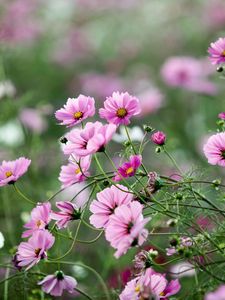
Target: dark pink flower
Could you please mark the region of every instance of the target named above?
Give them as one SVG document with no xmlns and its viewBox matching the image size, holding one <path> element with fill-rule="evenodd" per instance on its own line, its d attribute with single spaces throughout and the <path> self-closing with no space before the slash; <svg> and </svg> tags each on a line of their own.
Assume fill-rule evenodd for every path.
<svg viewBox="0 0 225 300">
<path fill-rule="evenodd" d="M 225 38 L 220 38 L 215 42 L 210 44 L 210 47 L 208 48 L 208 52 L 210 56 L 209 58 L 212 64 L 220 64 L 225 62 Z"/>
<path fill-rule="evenodd" d="M 36 264 L 42 259 L 46 258 L 48 256 L 47 255 L 46 251 L 52 247 L 54 243 L 55 239 L 53 235 L 49 232 L 46 230 L 39 230 L 34 232 L 31 238 L 26 242 L 21 242 L 18 248 L 17 252 L 18 266 L 22 267 L 27 266 L 26 270 L 30 269 L 32 267 Z"/>
<path fill-rule="evenodd" d="M 22 237 L 27 237 L 31 236 L 34 232 L 38 230 L 45 230 L 51 220 L 50 216 L 51 208 L 51 204 L 48 202 L 44 203 L 39 203 L 31 212 L 31 220 L 23 226 L 28 229 L 22 234 Z"/>
<path fill-rule="evenodd" d="M 142 161 L 142 156 L 140 155 L 131 155 L 129 161 L 122 164 L 122 166 L 118 168 L 118 172 L 114 178 L 115 181 L 119 181 L 123 179 L 124 178 L 130 177 L 134 176 L 137 170 L 141 165 Z"/>
<path fill-rule="evenodd" d="M 84 129 L 74 129 L 65 136 L 68 140 L 67 144 L 63 148 L 64 153 L 69 155 L 73 154 L 79 157 L 83 157 L 103 150 L 106 145 L 111 139 L 117 128 L 116 125 L 110 124 L 104 125 L 98 121 L 94 123 L 90 122 L 85 125 Z"/>
<path fill-rule="evenodd" d="M 118 125 L 122 124 L 127 125 L 130 123 L 130 118 L 135 115 L 139 114 L 141 110 L 139 100 L 135 97 L 128 94 L 127 92 L 125 93 L 114 92 L 111 97 L 107 98 L 104 103 L 104 107 L 99 110 L 100 117 L 105 119 L 110 123 L 114 123 L 112 124 Z"/>
<path fill-rule="evenodd" d="M 49 275 L 45 277 L 42 281 L 38 282 L 39 285 L 42 285 L 42 289 L 44 292 L 53 296 L 62 296 L 63 292 L 63 290 L 65 290 L 70 293 L 72 293 L 74 292 L 74 288 L 77 286 L 77 282 L 73 277 L 65 275 L 62 271 L 58 271 L 53 275 Z"/>
<path fill-rule="evenodd" d="M 31 160 L 22 157 L 14 161 L 3 161 L 1 165 L 0 166 L 0 186 L 4 186 L 10 183 L 14 183 L 15 182 L 25 173 L 26 173 L 31 162 Z"/>
<path fill-rule="evenodd" d="M 208 163 L 212 164 L 213 165 L 218 165 L 224 167 L 225 167 L 225 132 L 220 132 L 222 133 L 218 133 L 211 136 L 206 143 L 203 148 L 204 153 L 207 159 L 208 159 Z"/>
<path fill-rule="evenodd" d="M 149 222 L 150 218 L 144 219 L 142 214 L 143 206 L 137 201 L 133 201 L 126 205 L 124 204 L 116 208 L 113 214 L 110 216 L 109 221 L 106 227 L 105 234 L 106 238 L 110 243 L 113 248 L 118 249 L 114 255 L 117 258 L 126 253 L 131 246 L 142 245 L 147 238 L 148 234 L 148 230 L 144 229 L 145 224 Z"/>
<path fill-rule="evenodd" d="M 79 219 L 81 215 L 81 211 L 79 207 L 78 207 L 74 204 L 68 201 L 59 201 L 61 202 L 56 202 L 56 205 L 59 210 L 61 211 L 57 212 L 51 212 L 51 217 L 52 219 L 57 221 L 56 223 L 59 229 L 65 228 L 67 227 L 69 222 L 73 220 Z"/>
<path fill-rule="evenodd" d="M 60 171 L 59 179 L 62 184 L 62 188 L 65 188 L 77 182 L 81 182 L 85 180 L 87 175 L 88 177 L 90 174 L 88 170 L 90 166 L 91 159 L 90 156 L 88 156 L 81 158 L 75 158 L 73 155 L 70 159 L 70 163 L 61 167 L 61 173 Z"/>
<path fill-rule="evenodd" d="M 225 112 L 222 112 L 218 114 L 218 118 L 223 119 L 221 120 L 225 120 Z"/>
<path fill-rule="evenodd" d="M 139 276 L 127 283 L 124 290 L 120 295 L 120 300 L 128 300 L 133 299 L 137 300 L 146 299 L 150 299 L 151 296 L 158 300 L 164 299 L 168 299 L 168 297 L 178 293 L 180 289 L 180 285 L 178 280 L 172 280 L 169 284 L 164 274 L 157 273 L 149 267 L 143 275 Z"/>
<path fill-rule="evenodd" d="M 83 95 L 79 95 L 78 98 L 69 98 L 64 106 L 64 108 L 60 108 L 62 109 L 56 111 L 55 115 L 58 120 L 63 121 L 59 124 L 63 125 L 67 125 L 65 126 L 70 127 L 80 123 L 89 117 L 93 116 L 95 113 L 95 103 L 94 98 L 88 97 Z"/>
<path fill-rule="evenodd" d="M 166 137 L 165 133 L 161 131 L 156 131 L 158 132 L 153 133 L 151 137 L 151 141 L 157 145 L 160 145 L 161 146 L 165 144 Z"/>
<path fill-rule="evenodd" d="M 225 285 L 222 285 L 218 287 L 217 290 L 213 291 L 215 292 L 210 292 L 206 294 L 204 300 L 225 300 Z"/>
<path fill-rule="evenodd" d="M 116 186 L 112 186 L 96 194 L 97 200 L 93 200 L 93 201 L 90 206 L 90 212 L 91 210 L 92 214 L 90 217 L 90 223 L 97 228 L 105 228 L 107 225 L 109 221 L 109 217 L 113 214 L 115 209 L 119 206 L 123 204 L 127 204 L 131 202 L 133 198 L 132 194 L 128 193 L 125 192 L 128 191 L 127 187 L 126 187 L 122 185 L 118 185 Z"/>
</svg>

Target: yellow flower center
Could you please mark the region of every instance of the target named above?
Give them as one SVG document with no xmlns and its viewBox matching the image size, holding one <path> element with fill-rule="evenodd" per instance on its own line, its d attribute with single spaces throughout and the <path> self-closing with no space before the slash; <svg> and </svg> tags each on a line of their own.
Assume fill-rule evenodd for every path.
<svg viewBox="0 0 225 300">
<path fill-rule="evenodd" d="M 134 172 L 134 171 L 133 167 L 129 167 L 126 171 L 126 174 L 129 175 Z"/>
<path fill-rule="evenodd" d="M 5 172 L 5 175 L 7 178 L 13 175 L 14 174 L 10 171 L 6 171 L 8 172 Z"/>
<path fill-rule="evenodd" d="M 83 117 L 83 113 L 80 111 L 76 112 L 73 114 L 74 119 L 78 120 L 82 118 Z"/>
<path fill-rule="evenodd" d="M 222 51 L 221 56 L 225 56 L 225 50 L 223 50 L 223 53 Z"/>
<path fill-rule="evenodd" d="M 37 255 L 35 256 L 38 256 L 41 250 L 41 248 L 38 248 L 34 250 L 35 254 Z"/>
<path fill-rule="evenodd" d="M 135 288 L 135 292 L 138 292 L 136 293 L 140 292 L 140 285 L 137 285 Z"/>
<path fill-rule="evenodd" d="M 166 293 L 162 292 L 161 291 L 160 296 L 164 296 L 165 294 Z"/>
<path fill-rule="evenodd" d="M 78 167 L 75 171 L 75 174 L 77 174 L 81 173 L 80 167 L 79 169 Z"/>
<path fill-rule="evenodd" d="M 126 116 L 127 114 L 127 110 L 124 108 L 119 108 L 116 113 L 119 118 L 122 118 Z"/>
<path fill-rule="evenodd" d="M 37 227 L 40 227 L 42 223 L 41 220 L 38 220 L 36 223 Z"/>
</svg>

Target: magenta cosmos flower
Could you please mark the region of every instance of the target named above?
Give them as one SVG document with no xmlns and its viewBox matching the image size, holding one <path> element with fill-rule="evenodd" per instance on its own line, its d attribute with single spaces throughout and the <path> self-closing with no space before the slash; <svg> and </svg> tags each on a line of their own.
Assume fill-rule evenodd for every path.
<svg viewBox="0 0 225 300">
<path fill-rule="evenodd" d="M 168 297 L 174 295 L 179 292 L 180 288 L 179 280 L 172 280 L 169 284 L 164 275 L 157 273 L 152 269 L 148 268 L 144 274 L 128 282 L 123 291 L 120 295 L 120 300 L 133 300 L 150 299 L 151 295 L 156 300 L 164 299 L 168 299 Z"/>
<path fill-rule="evenodd" d="M 81 209 L 79 208 L 74 204 L 68 201 L 61 201 L 56 203 L 57 208 L 61 211 L 57 212 L 53 212 L 52 210 L 51 217 L 52 219 L 57 221 L 56 223 L 59 229 L 65 228 L 69 225 L 68 224 L 70 221 L 79 219 L 81 215 Z"/>
<path fill-rule="evenodd" d="M 55 239 L 53 235 L 49 232 L 46 230 L 39 230 L 34 232 L 31 238 L 26 242 L 21 242 L 18 248 L 17 254 L 18 266 L 22 267 L 27 266 L 26 270 L 30 269 L 32 267 L 36 264 L 42 259 L 46 258 L 48 256 L 47 255 L 46 251 L 52 247 L 54 243 Z"/>
<path fill-rule="evenodd" d="M 225 38 L 220 38 L 215 42 L 210 44 L 210 47 L 208 48 L 208 52 L 210 56 L 209 58 L 212 64 L 220 64 L 225 62 Z"/>
<path fill-rule="evenodd" d="M 51 209 L 51 205 L 48 201 L 47 203 L 39 203 L 31 212 L 31 220 L 23 226 L 28 229 L 22 234 L 22 237 L 27 237 L 31 236 L 34 232 L 38 230 L 42 230 L 46 229 L 48 225 L 51 220 L 50 215 Z"/>
<path fill-rule="evenodd" d="M 118 185 L 116 186 L 112 186 L 96 194 L 97 200 L 93 200 L 93 201 L 90 206 L 90 212 L 91 210 L 92 214 L 90 217 L 90 222 L 94 227 L 99 228 L 104 228 L 108 225 L 109 217 L 113 214 L 115 209 L 121 205 L 130 203 L 132 201 L 133 197 L 131 193 L 128 193 L 128 188 L 122 185 Z"/>
<path fill-rule="evenodd" d="M 85 125 L 84 129 L 74 129 L 65 136 L 68 140 L 67 144 L 63 148 L 64 153 L 69 155 L 73 154 L 79 157 L 86 156 L 103 150 L 106 145 L 111 139 L 116 130 L 116 126 L 112 124 L 103 125 L 103 124 L 97 121 L 96 123 L 89 122 Z"/>
<path fill-rule="evenodd" d="M 211 136 L 206 143 L 203 148 L 204 153 L 207 159 L 208 159 L 208 163 L 212 164 L 213 165 L 218 165 L 224 167 L 225 167 L 225 132 L 220 132 L 222 133 L 218 133 Z"/>
<path fill-rule="evenodd" d="M 45 277 L 42 281 L 38 282 L 39 285 L 42 285 L 42 289 L 44 292 L 53 296 L 60 296 L 63 294 L 63 290 L 65 290 L 70 293 L 72 293 L 74 292 L 74 288 L 77 286 L 77 282 L 73 277 L 65 275 L 62 271 L 58 271 L 53 275 L 49 275 Z"/>
<path fill-rule="evenodd" d="M 3 161 L 1 165 L 0 166 L 0 186 L 4 186 L 15 182 L 25 173 L 26 173 L 31 162 L 32 161 L 23 157 L 22 157 L 18 159 L 17 159 L 14 161 Z"/>
<path fill-rule="evenodd" d="M 65 126 L 70 127 L 80 123 L 84 120 L 94 115 L 95 113 L 95 103 L 94 98 L 88 97 L 83 95 L 79 95 L 78 98 L 69 98 L 64 106 L 64 108 L 60 108 L 62 109 L 56 111 L 55 115 L 58 120 L 63 121 L 59 124 L 63 125 L 67 125 Z"/>
<path fill-rule="evenodd" d="M 59 179 L 62 184 L 62 188 L 65 188 L 77 182 L 81 182 L 85 180 L 87 176 L 91 175 L 88 171 L 91 161 L 90 155 L 82 158 L 77 158 L 73 156 L 69 159 L 70 163 L 61 167 L 61 171 L 59 177 Z"/>
<path fill-rule="evenodd" d="M 140 155 L 132 155 L 131 157 L 130 155 L 130 160 L 127 162 L 123 163 L 121 167 L 118 168 L 118 172 L 114 178 L 115 181 L 119 181 L 123 179 L 124 178 L 130 177 L 134 176 L 137 170 L 141 165 L 142 161 L 142 156 Z"/>
<path fill-rule="evenodd" d="M 156 131 L 158 132 L 153 133 L 151 137 L 151 141 L 157 145 L 160 145 L 161 146 L 165 144 L 166 137 L 165 133 L 161 131 Z"/>
<path fill-rule="evenodd" d="M 222 112 L 218 114 L 218 118 L 223 119 L 221 120 L 225 120 L 225 112 Z"/>
<path fill-rule="evenodd" d="M 100 117 L 105 119 L 110 123 L 114 123 L 112 124 L 118 125 L 122 124 L 127 125 L 130 123 L 130 118 L 135 115 L 139 114 L 141 110 L 139 100 L 135 97 L 128 94 L 127 92 L 125 93 L 114 92 L 111 97 L 107 98 L 104 103 L 104 107 L 99 110 Z"/>
<path fill-rule="evenodd" d="M 117 258 L 126 253 L 131 246 L 142 245 L 146 239 L 148 235 L 148 231 L 144 228 L 145 224 L 149 222 L 150 218 L 144 219 L 142 214 L 143 206 L 137 201 L 133 201 L 125 206 L 125 204 L 120 206 L 115 209 L 114 214 L 111 215 L 105 231 L 106 240 L 110 242 L 111 246 L 117 250 L 114 255 Z"/>
<path fill-rule="evenodd" d="M 220 285 L 222 286 L 218 287 L 218 289 L 213 292 L 210 292 L 206 294 L 204 300 L 225 300 L 225 285 Z"/>
</svg>

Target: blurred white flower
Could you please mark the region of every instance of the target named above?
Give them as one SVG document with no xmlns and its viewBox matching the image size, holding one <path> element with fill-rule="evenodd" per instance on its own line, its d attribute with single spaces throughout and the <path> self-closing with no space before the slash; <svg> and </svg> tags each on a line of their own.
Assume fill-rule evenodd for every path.
<svg viewBox="0 0 225 300">
<path fill-rule="evenodd" d="M 11 97 L 15 96 L 16 91 L 15 87 L 11 81 L 9 80 L 5 80 L 7 81 L 1 81 L 0 84 L 0 99 L 2 99 L 4 97 Z"/>
<path fill-rule="evenodd" d="M 30 213 L 26 212 L 22 212 L 20 216 L 22 221 L 25 223 L 27 223 L 30 219 Z"/>
<path fill-rule="evenodd" d="M 73 267 L 72 265 L 72 270 L 74 274 L 75 277 L 78 278 L 82 279 L 86 277 L 87 277 L 87 272 L 84 267 L 76 265 L 74 265 Z"/>
<path fill-rule="evenodd" d="M 24 136 L 22 128 L 19 122 L 15 120 L 8 122 L 2 126 L 0 128 L 0 143 L 4 144 L 8 146 L 13 146 L 15 147 L 21 145 L 24 141 Z"/>
<path fill-rule="evenodd" d="M 3 235 L 0 231 L 0 249 L 4 247 L 4 242 L 5 240 Z"/>
<path fill-rule="evenodd" d="M 142 141 L 144 134 L 144 133 L 140 127 L 136 126 L 129 128 L 129 134 L 132 141 Z M 120 133 L 115 133 L 113 137 L 113 140 L 118 143 L 122 143 L 128 140 L 124 126 L 120 128 Z"/>
<path fill-rule="evenodd" d="M 187 277 L 191 277 L 195 275 L 195 269 L 193 265 L 188 262 L 182 262 L 174 265 L 170 268 L 171 276 L 176 278 Z"/>
</svg>

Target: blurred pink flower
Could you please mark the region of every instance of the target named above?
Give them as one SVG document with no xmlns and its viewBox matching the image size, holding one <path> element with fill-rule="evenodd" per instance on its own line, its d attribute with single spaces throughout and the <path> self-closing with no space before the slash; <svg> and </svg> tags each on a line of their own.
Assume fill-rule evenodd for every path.
<svg viewBox="0 0 225 300">
<path fill-rule="evenodd" d="M 65 136 L 68 140 L 67 144 L 63 148 L 64 153 L 69 155 L 74 154 L 79 157 L 83 157 L 103 150 L 106 145 L 111 139 L 117 128 L 116 126 L 112 124 L 104 125 L 100 122 L 96 121 L 98 122 L 91 123 L 93 122 L 88 122 L 83 129 L 74 129 Z"/>
<path fill-rule="evenodd" d="M 46 293 L 56 297 L 58 296 L 62 296 L 64 290 L 69 291 L 67 292 L 72 293 L 74 292 L 74 288 L 77 286 L 77 282 L 73 277 L 65 275 L 62 271 L 58 271 L 53 275 L 48 275 L 41 281 L 37 283 L 40 285 L 42 285 L 42 290 Z"/>
<path fill-rule="evenodd" d="M 59 176 L 59 180 L 60 180 L 62 184 L 62 188 L 65 188 L 77 182 L 81 182 L 85 180 L 87 175 L 88 177 L 90 174 L 88 170 L 90 166 L 91 160 L 90 156 L 88 156 L 80 158 L 76 158 L 72 156 L 69 164 L 61 166 L 61 171 Z"/>
<path fill-rule="evenodd" d="M 210 44 L 210 47 L 208 48 L 209 58 L 212 64 L 220 64 L 225 63 L 225 38 L 220 38 L 215 42 Z"/>
<path fill-rule="evenodd" d="M 214 292 L 210 292 L 206 294 L 204 300 L 225 300 L 225 285 L 222 285 L 218 287 Z"/>
<path fill-rule="evenodd" d="M 1 30 L 0 35 L 2 40 L 11 44 L 16 44 L 18 43 L 22 45 L 25 42 L 30 42 L 36 39 L 40 34 L 42 30 L 39 22 L 35 15 L 38 5 L 37 6 L 38 1 L 32 0 L 15 0 L 10 2 L 5 5 L 5 10 L 1 24 Z"/>
<path fill-rule="evenodd" d="M 9 184 L 16 182 L 20 177 L 26 173 L 31 162 L 32 161 L 23 157 L 19 157 L 21 158 L 14 160 L 16 161 L 3 161 L 1 165 L 0 166 L 0 187 Z"/>
<path fill-rule="evenodd" d="M 125 254 L 130 247 L 138 245 L 142 245 L 147 238 L 149 232 L 143 227 L 148 223 L 151 218 L 144 218 L 142 214 L 143 206 L 137 201 L 133 201 L 126 205 L 124 204 L 116 208 L 114 212 L 110 217 L 107 225 L 105 230 L 105 234 L 106 240 L 110 242 L 111 246 L 117 250 L 114 255 L 117 259 L 123 254 Z"/>
<path fill-rule="evenodd" d="M 46 130 L 48 126 L 47 122 L 46 121 L 43 117 L 41 112 L 37 109 L 27 108 L 25 108 L 20 112 L 19 117 L 19 118 L 21 122 L 25 127 L 34 132 L 40 134 Z"/>
<path fill-rule="evenodd" d="M 90 206 L 90 212 L 91 210 L 92 214 L 90 217 L 90 222 L 94 227 L 99 228 L 105 228 L 107 225 L 109 221 L 109 217 L 113 214 L 115 209 L 121 205 L 130 203 L 133 199 L 133 198 L 132 194 L 128 193 L 125 192 L 128 191 L 127 187 L 126 187 L 122 185 L 115 185 L 117 186 L 112 186 L 109 188 L 107 188 L 100 192 L 96 194 L 97 200 L 93 200 L 93 201 Z"/>
<path fill-rule="evenodd" d="M 156 88 L 150 88 L 138 94 L 138 98 L 140 103 L 141 111 L 139 115 L 138 116 L 136 116 L 140 118 L 149 114 L 155 113 L 157 111 L 162 107 L 164 100 L 164 96 L 161 92 L 161 91 Z"/>
<path fill-rule="evenodd" d="M 59 229 L 66 228 L 68 225 L 70 221 L 79 219 L 81 215 L 81 211 L 79 207 L 75 206 L 77 205 L 73 203 L 68 201 L 61 201 L 56 203 L 57 208 L 61 211 L 57 212 L 51 212 L 51 217 L 52 219 L 57 221 L 56 223 Z"/>
<path fill-rule="evenodd" d="M 76 98 L 69 98 L 63 108 L 60 109 L 56 111 L 55 116 L 58 120 L 63 121 L 59 124 L 68 126 L 69 127 L 76 125 L 82 122 L 89 117 L 92 117 L 95 113 L 95 103 L 94 98 L 88 96 L 80 95 Z"/>
<path fill-rule="evenodd" d="M 203 11 L 201 15 L 205 24 L 202 25 L 206 25 L 214 30 L 221 27 L 221 28 L 224 26 L 225 22 L 225 4 L 223 0 L 215 0 L 211 1 L 207 1 L 205 2 L 206 6 L 203 9 Z"/>
<path fill-rule="evenodd" d="M 204 153 L 207 159 L 208 159 L 208 163 L 214 165 L 218 165 L 224 167 L 225 167 L 225 132 L 220 132 L 222 133 L 218 133 L 211 136 L 206 143 L 203 148 Z"/>
<path fill-rule="evenodd" d="M 125 85 L 121 78 L 120 78 L 113 74 L 102 74 L 91 72 L 90 73 L 82 74 L 80 78 L 81 88 L 83 92 L 89 94 L 94 95 L 101 100 L 105 99 L 108 95 L 112 94 L 115 90 L 120 91 L 124 90 L 124 85 Z"/>
<path fill-rule="evenodd" d="M 196 59 L 192 57 L 170 57 L 164 64 L 161 69 L 161 73 L 162 77 L 166 84 L 170 86 L 177 87 L 181 87 L 194 92 L 207 94 L 212 95 L 217 94 L 217 89 L 216 85 L 209 81 L 207 77 L 208 73 L 204 71 L 206 67 L 205 65 L 205 61 Z"/>
<path fill-rule="evenodd" d="M 42 259 L 46 258 L 48 256 L 47 255 L 46 251 L 52 247 L 54 243 L 55 239 L 53 235 L 49 232 L 46 230 L 39 230 L 34 232 L 31 238 L 26 242 L 21 242 L 19 246 L 18 247 L 17 254 L 18 266 L 22 267 L 27 266 L 26 270 L 30 269 L 32 267 L 36 264 Z"/>
<path fill-rule="evenodd" d="M 129 95 L 127 92 L 125 93 L 114 92 L 111 97 L 109 97 L 105 100 L 104 104 L 104 108 L 99 109 L 99 113 L 100 117 L 105 119 L 110 123 L 114 123 L 112 124 L 118 125 L 122 124 L 127 125 L 130 123 L 130 118 L 135 115 L 137 115 L 141 112 L 139 101 L 136 97 Z"/>
<path fill-rule="evenodd" d="M 221 120 L 225 120 L 225 112 L 222 112 L 218 114 L 218 118 L 223 119 Z"/>
<path fill-rule="evenodd" d="M 126 178 L 134 176 L 137 170 L 141 165 L 142 161 L 142 156 L 140 155 L 131 155 L 129 161 L 124 163 L 118 168 L 118 172 L 116 174 L 114 178 L 114 181 L 119 181 L 123 179 L 124 178 Z"/>
<path fill-rule="evenodd" d="M 38 203 L 36 207 L 31 211 L 31 220 L 23 226 L 28 229 L 22 234 L 22 237 L 28 237 L 32 235 L 35 231 L 40 230 L 45 230 L 51 220 L 50 216 L 51 208 L 51 204 L 48 202 L 44 203 Z"/>
</svg>

